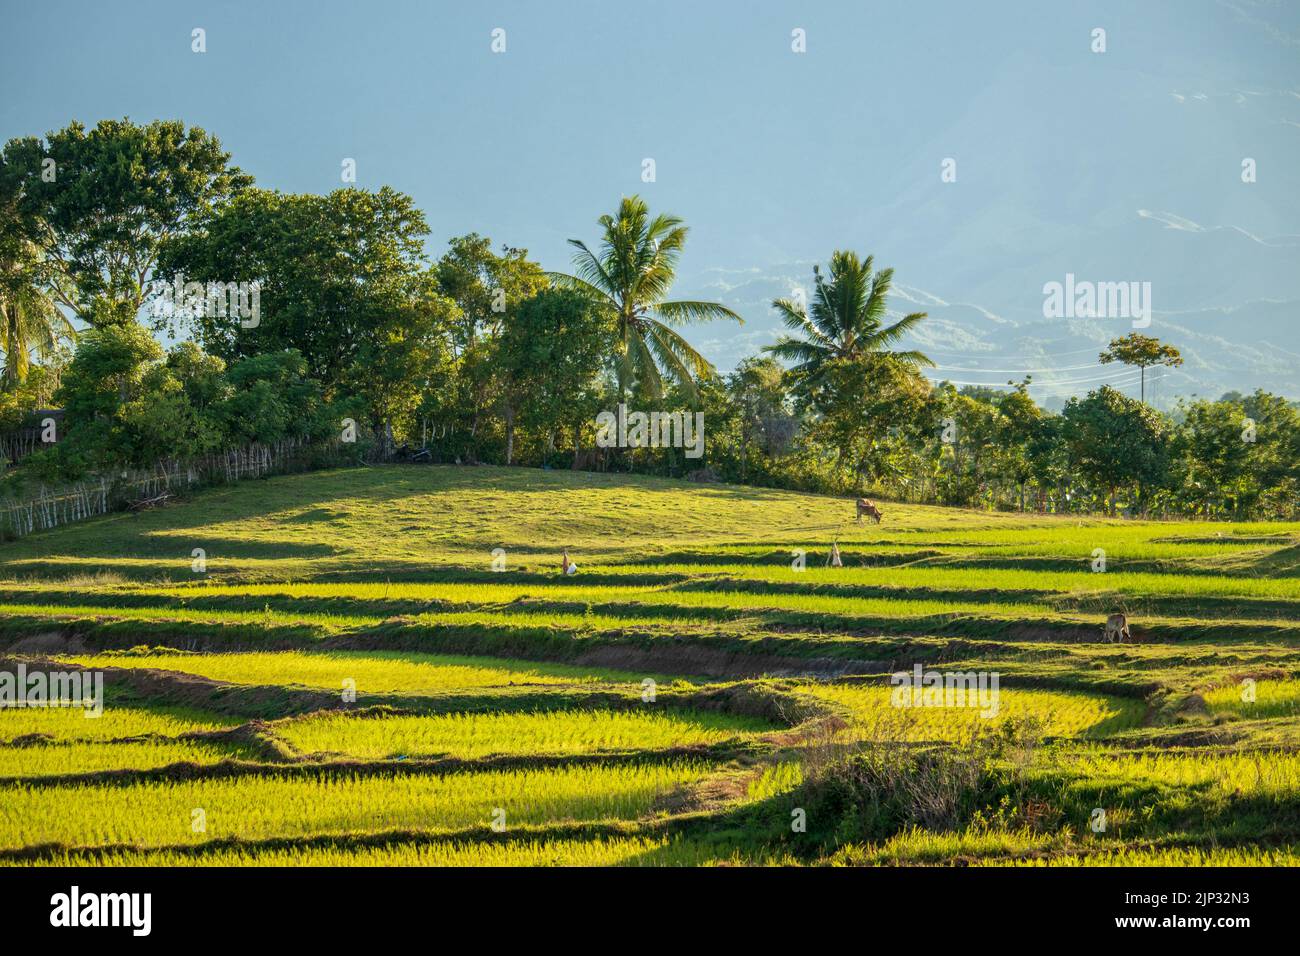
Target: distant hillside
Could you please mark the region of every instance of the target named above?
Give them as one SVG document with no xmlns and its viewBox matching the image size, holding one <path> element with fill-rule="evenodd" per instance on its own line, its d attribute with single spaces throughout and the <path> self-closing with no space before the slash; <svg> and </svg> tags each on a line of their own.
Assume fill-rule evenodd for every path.
<svg viewBox="0 0 1300 956">
<path fill-rule="evenodd" d="M 930 316 L 907 345 L 925 350 L 938 363 L 932 378 L 997 386 L 1033 373 L 1036 398 L 1050 406 L 1105 382 L 1137 395 L 1136 370 L 1098 364 L 1098 354 L 1111 339 L 1133 329 L 1127 319 L 1050 319 L 1043 317 L 1043 283 L 1064 280 L 1067 271 L 1084 281 L 1151 281 L 1152 322 L 1143 332 L 1179 346 L 1186 361 L 1181 368 L 1148 373 L 1148 394 L 1156 404 L 1168 407 L 1179 396 L 1217 397 L 1230 390 L 1249 392 L 1259 388 L 1300 399 L 1300 242 L 1293 237 L 1262 240 L 1232 228 L 1204 229 L 1144 210 L 1098 244 L 1098 249 L 1143 249 L 1126 268 L 1114 252 L 1074 259 L 1061 250 L 1043 250 L 1033 263 L 1023 262 L 978 283 L 979 289 L 954 294 L 938 275 L 934 266 L 910 270 L 887 258 L 880 262 L 898 266 L 898 280 L 891 302 L 894 317 L 921 310 Z M 749 271 L 711 271 L 683 281 L 692 294 L 717 298 L 744 315 L 747 324 L 738 332 L 704 329 L 704 351 L 725 369 L 773 341 L 783 330 L 770 305 L 772 299 L 812 285 L 812 261 Z"/>
</svg>

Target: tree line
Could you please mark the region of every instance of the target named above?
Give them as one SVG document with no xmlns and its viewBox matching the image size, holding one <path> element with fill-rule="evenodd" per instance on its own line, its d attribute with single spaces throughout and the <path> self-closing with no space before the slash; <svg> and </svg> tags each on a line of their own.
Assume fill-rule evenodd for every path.
<svg viewBox="0 0 1300 956">
<path fill-rule="evenodd" d="M 422 449 L 432 461 L 620 470 L 988 508 L 1268 518 L 1297 515 L 1297 405 L 1265 392 L 1183 403 L 1169 415 L 1103 385 L 1050 414 L 1031 398 L 1029 377 L 1004 391 L 929 382 L 925 353 L 900 347 L 926 314 L 888 320 L 893 271 L 851 251 L 836 251 L 813 273 L 810 293 L 773 301 L 787 333 L 722 376 L 684 335 L 692 323 L 742 321 L 720 303 L 677 298 L 671 293 L 689 227 L 632 195 L 597 220 L 594 243 L 574 238 L 571 270 L 546 271 L 523 250 L 473 233 L 452 238 L 440 258 L 426 256 L 429 223 L 410 197 L 388 187 L 296 195 L 259 188 L 209 132 L 171 120 L 138 125 L 124 118 L 9 141 L 0 156 L 0 432 L 30 427 L 43 408 L 62 408 L 58 440 L 9 469 L 5 482 L 70 480 L 103 471 L 194 458 L 243 443 L 337 439 L 352 422 L 359 443 L 388 458 Z M 622 403 L 644 411 L 690 409 L 705 413 L 705 458 L 689 460 L 679 448 L 597 448 L 596 416 Z M 1098 358 L 1145 368 L 1182 362 L 1176 347 L 1135 334 L 1116 339 Z"/>
</svg>

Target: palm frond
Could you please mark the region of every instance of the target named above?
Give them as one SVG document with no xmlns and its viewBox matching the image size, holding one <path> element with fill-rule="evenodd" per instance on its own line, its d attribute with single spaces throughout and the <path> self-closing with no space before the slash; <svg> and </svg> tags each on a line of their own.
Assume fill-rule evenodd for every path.
<svg viewBox="0 0 1300 956">
<path fill-rule="evenodd" d="M 915 350 L 908 350 L 906 351 L 888 353 L 890 357 L 904 363 L 917 366 L 935 367 L 935 362 L 922 352 Z"/>
<path fill-rule="evenodd" d="M 894 344 L 910 331 L 916 325 L 927 317 L 927 313 L 911 313 L 889 326 L 876 329 L 869 337 L 872 344 L 878 348 Z"/>
<path fill-rule="evenodd" d="M 590 300 L 594 305 L 605 308 L 617 308 L 617 302 L 604 290 L 590 283 L 579 277 L 559 272 L 545 272 L 544 274 L 556 287 L 579 293 Z"/>
<path fill-rule="evenodd" d="M 713 365 L 681 336 L 673 329 L 661 323 L 652 321 L 648 325 L 653 336 L 667 348 L 679 359 L 686 364 L 691 374 L 701 379 L 714 377 L 717 373 Z"/>
<path fill-rule="evenodd" d="M 696 377 L 705 378 L 712 372 L 712 366 L 701 356 L 667 327 L 656 323 L 649 331 L 648 342 L 658 361 L 666 370 L 669 376 L 679 387 L 692 404 L 698 400 Z"/>
<path fill-rule="evenodd" d="M 613 292 L 616 287 L 612 278 L 601 261 L 581 240 L 569 239 L 568 243 L 577 250 L 573 255 L 571 260 L 575 270 L 576 275 L 594 287 L 599 288 L 609 293 Z"/>
<path fill-rule="evenodd" d="M 864 324 L 876 329 L 882 324 L 887 312 L 887 300 L 892 284 L 893 268 L 886 268 L 876 274 L 871 284 L 870 293 L 866 298 L 863 312 Z"/>
<path fill-rule="evenodd" d="M 644 336 L 639 334 L 630 338 L 630 362 L 635 371 L 638 388 L 654 399 L 661 398 L 664 392 L 662 377 Z"/>
<path fill-rule="evenodd" d="M 732 320 L 743 325 L 743 318 L 729 308 L 717 303 L 693 300 L 678 300 L 667 302 L 659 302 L 653 307 L 653 311 L 666 320 L 675 324 L 682 324 L 720 319 Z"/>
<path fill-rule="evenodd" d="M 783 336 L 776 343 L 763 347 L 763 351 L 770 353 L 779 358 L 806 364 L 819 364 L 829 360 L 830 356 L 829 350 L 810 342 Z"/>
</svg>

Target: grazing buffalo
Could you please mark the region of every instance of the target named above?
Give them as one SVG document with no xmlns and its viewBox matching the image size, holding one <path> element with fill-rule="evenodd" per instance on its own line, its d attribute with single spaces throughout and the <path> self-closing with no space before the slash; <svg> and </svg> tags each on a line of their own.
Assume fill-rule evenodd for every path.
<svg viewBox="0 0 1300 956">
<path fill-rule="evenodd" d="M 1117 613 L 1109 616 L 1104 626 L 1104 640 L 1108 642 L 1117 642 L 1121 643 L 1131 640 L 1131 635 L 1129 630 L 1126 616 L 1122 613 Z"/>
<path fill-rule="evenodd" d="M 863 514 L 866 514 L 873 518 L 878 525 L 881 521 L 883 516 L 882 513 L 875 503 L 865 498 L 859 498 L 856 502 L 857 521 L 861 523 Z"/>
</svg>

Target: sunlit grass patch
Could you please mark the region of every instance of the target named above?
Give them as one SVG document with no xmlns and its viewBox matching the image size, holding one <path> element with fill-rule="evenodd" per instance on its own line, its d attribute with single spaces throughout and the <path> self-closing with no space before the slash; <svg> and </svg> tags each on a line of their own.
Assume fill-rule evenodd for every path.
<svg viewBox="0 0 1300 956">
<path fill-rule="evenodd" d="M 776 763 L 764 769 L 757 777 L 750 781 L 747 787 L 747 799 L 754 801 L 761 801 L 790 792 L 800 785 L 804 779 L 804 767 L 797 761 L 790 760 Z"/>
<path fill-rule="evenodd" d="M 73 656 L 67 659 L 89 667 L 155 668 L 182 672 L 237 684 L 291 686 L 341 690 L 345 680 L 351 680 L 358 695 L 400 693 L 433 693 L 528 684 L 561 685 L 618 682 L 639 686 L 645 675 L 527 661 L 387 651 L 287 651 L 267 652 L 196 654 L 108 654 L 92 656 Z"/>
<path fill-rule="evenodd" d="M 1256 681 L 1253 686 L 1240 683 L 1222 686 L 1206 692 L 1202 695 L 1213 714 L 1234 714 L 1249 719 L 1300 716 L 1300 680 L 1280 681 Z M 1253 694 L 1253 700 L 1247 698 Z"/>
<path fill-rule="evenodd" d="M 275 732 L 303 753 L 335 753 L 362 759 L 427 758 L 444 756 L 471 759 L 493 754 L 570 754 L 597 751 L 647 750 L 712 743 L 772 728 L 759 719 L 707 712 L 601 711 L 565 710 L 536 713 L 453 714 L 432 716 L 354 717 L 337 713 L 319 714 L 278 724 Z"/>
<path fill-rule="evenodd" d="M 955 858 L 972 858 L 1009 855 L 1045 849 L 1054 843 L 1052 836 L 1027 829 L 1002 829 L 974 827 L 958 831 L 933 831 L 912 827 L 877 845 L 848 844 L 829 856 L 825 862 L 841 866 L 866 866 L 932 864 L 939 865 L 950 863 Z"/>
<path fill-rule="evenodd" d="M 672 619 L 689 618 L 691 609 L 724 607 L 742 610 L 761 608 L 884 614 L 893 613 L 922 614 L 977 613 L 989 608 L 981 602 L 954 603 L 943 599 L 859 598 L 828 593 L 767 593 L 747 591 L 697 591 L 677 589 L 670 585 L 584 585 L 567 580 L 563 583 L 397 583 L 380 585 L 311 583 L 145 589 L 140 593 L 190 597 L 237 596 L 252 600 L 273 596 L 309 599 L 347 598 L 356 601 L 442 601 L 502 613 L 528 613 L 528 601 L 590 604 L 607 614 L 619 604 L 636 603 L 652 607 L 673 606 Z M 1029 601 L 1019 604 L 998 605 L 998 611 L 1009 616 L 1020 613 L 1038 617 L 1045 609 Z"/>
<path fill-rule="evenodd" d="M 145 770 L 182 762 L 198 764 L 212 764 L 233 756 L 231 751 L 204 742 L 187 740 L 142 740 L 126 742 L 82 742 L 28 746 L 0 746 L 0 777 L 32 777 L 90 773 L 114 770 Z"/>
<path fill-rule="evenodd" d="M 135 589 L 135 593 L 184 598 L 235 597 L 253 599 L 278 596 L 301 599 L 368 601 L 380 602 L 397 600 L 445 602 L 473 607 L 504 606 L 532 597 L 544 597 L 557 601 L 600 602 L 656 590 L 654 585 L 614 585 L 584 584 L 571 578 L 563 578 L 557 573 L 554 582 L 401 582 L 308 582 L 248 584 L 199 583 L 183 586 L 144 587 Z"/>
<path fill-rule="evenodd" d="M 1146 710 L 1143 701 L 1074 692 L 998 686 L 995 712 L 972 693 L 965 697 L 965 706 L 894 706 L 894 687 L 887 683 L 840 683 L 810 684 L 804 692 L 845 708 L 851 715 L 851 733 L 864 740 L 963 740 L 972 733 L 1010 719 L 1035 721 L 1044 736 L 1070 736 L 1109 733 L 1139 724 Z M 989 684 L 989 701 L 993 700 Z"/>
<path fill-rule="evenodd" d="M 661 836 L 632 836 L 584 839 L 552 839 L 540 838 L 418 843 L 410 842 L 371 847 L 314 846 L 267 849 L 225 849 L 197 854 L 168 850 L 126 851 L 90 857 L 74 854 L 57 854 L 35 862 L 42 866 L 295 866 L 328 867 L 364 866 L 497 867 L 696 866 L 721 862 L 774 864 L 791 862 L 788 858 L 761 853 L 739 855 L 735 849 L 720 850 L 710 844 Z"/>
<path fill-rule="evenodd" d="M 686 609 L 697 607 L 722 607 L 740 610 L 781 610 L 879 618 L 886 617 L 950 617 L 962 614 L 983 615 L 1010 619 L 1019 617 L 1040 618 L 1050 613 L 1040 606 L 1028 602 L 992 605 L 976 602 L 956 602 L 938 599 L 864 598 L 823 593 L 758 593 L 750 591 L 698 591 L 677 590 L 655 592 L 639 596 L 637 600 L 649 606 L 673 605 Z"/>
<path fill-rule="evenodd" d="M 1300 753 L 1281 751 L 1255 751 L 1235 753 L 1213 753 L 1144 751 L 1129 753 L 1090 748 L 1059 754 L 1054 762 L 1054 770 L 1072 774 L 1076 785 L 1083 782 L 1088 788 L 1115 787 L 1130 784 L 1158 784 L 1201 788 L 1227 795 L 1262 794 L 1275 795 L 1300 795 Z"/>
<path fill-rule="evenodd" d="M 1079 569 L 1070 571 L 991 567 L 928 565 L 865 567 L 855 565 L 855 554 L 851 548 L 843 548 L 844 568 L 824 568 L 809 554 L 807 571 L 795 573 L 786 561 L 781 564 L 667 564 L 654 567 L 659 573 L 683 575 L 686 579 L 713 577 L 817 586 L 828 591 L 847 585 L 921 589 L 1036 591 L 1063 593 L 1099 590 L 1134 595 L 1241 596 L 1298 599 L 1295 583 L 1282 579 L 1236 577 L 1225 575 L 1131 572 L 1113 568 L 1101 575 L 1087 569 L 1088 551 L 1079 556 Z"/>
<path fill-rule="evenodd" d="M 238 724 L 238 720 L 181 708 L 163 706 L 147 708 L 119 705 L 111 698 L 106 701 L 100 716 L 92 717 L 81 707 L 0 707 L 0 743 L 33 734 L 47 735 L 57 741 L 92 740 L 108 740 L 150 734 L 170 737 L 189 732 L 221 729 Z"/>
<path fill-rule="evenodd" d="M 242 777 L 231 779 L 136 783 L 124 786 L 81 785 L 33 789 L 18 784 L 6 790 L 0 803 L 0 847 L 16 847 L 37 844 L 162 846 L 229 837 L 251 838 L 373 832 L 387 830 L 449 831 L 491 823 L 498 808 L 505 812 L 505 823 L 536 824 L 568 820 L 635 819 L 650 812 L 657 797 L 676 787 L 701 779 L 708 769 L 697 761 L 672 764 L 569 767 L 536 771 L 329 778 Z M 196 834 L 191 825 L 195 809 L 202 809 L 207 829 Z"/>
<path fill-rule="evenodd" d="M 303 624 L 313 626 L 322 633 L 331 633 L 350 628 L 376 625 L 384 619 L 381 615 L 349 615 L 303 612 L 286 612 L 267 609 L 204 609 L 163 606 L 157 607 L 119 606 L 95 604 L 29 604 L 9 603 L 0 605 L 0 615 L 58 619 L 79 618 L 123 620 L 226 624 L 268 628 L 278 625 Z"/>
</svg>

